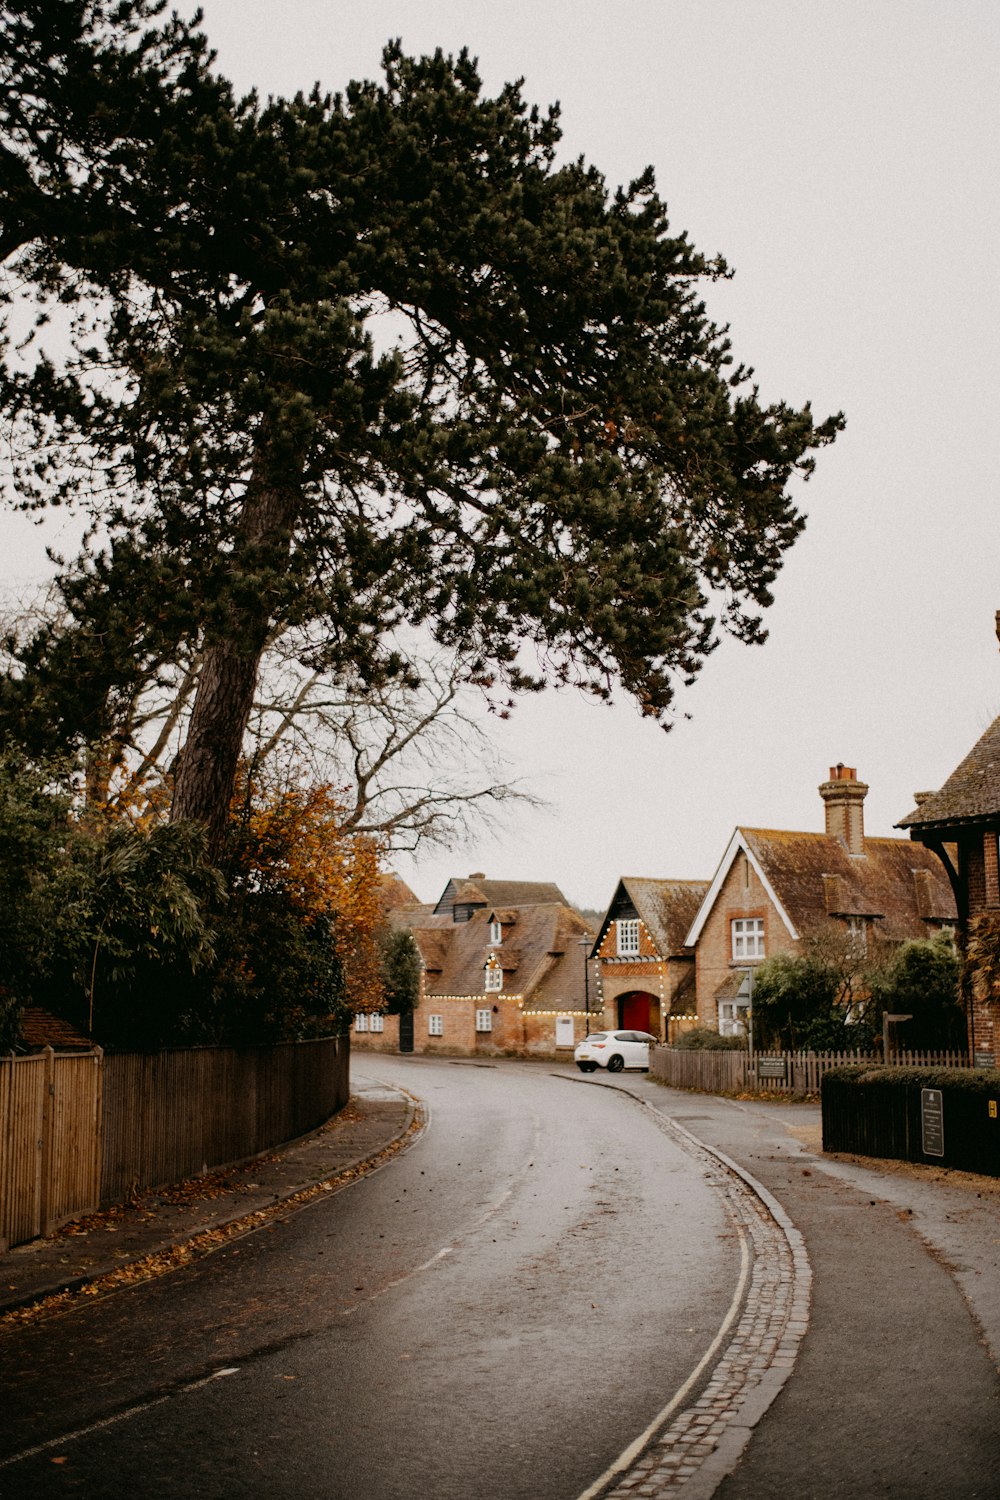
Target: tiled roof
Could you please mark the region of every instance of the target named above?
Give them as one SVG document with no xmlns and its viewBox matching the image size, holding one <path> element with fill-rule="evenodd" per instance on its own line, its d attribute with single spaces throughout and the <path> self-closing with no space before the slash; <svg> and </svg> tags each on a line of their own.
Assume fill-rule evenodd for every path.
<svg viewBox="0 0 1000 1500">
<path fill-rule="evenodd" d="M 433 909 L 439 914 L 446 912 L 450 914 L 455 904 L 470 904 L 509 908 L 548 903 L 567 904 L 564 896 L 555 884 L 547 882 L 508 881 L 488 879 L 482 876 L 472 876 L 465 878 L 452 878 Z"/>
<path fill-rule="evenodd" d="M 414 906 L 419 904 L 418 899 L 409 886 L 393 872 L 389 871 L 380 875 L 378 890 L 380 902 L 384 912 L 402 906 Z"/>
<path fill-rule="evenodd" d="M 927 829 L 975 820 L 1000 818 L 1000 717 L 991 725 L 939 791 L 927 797 L 896 826 L 913 830 Z"/>
<path fill-rule="evenodd" d="M 861 916 L 878 919 L 878 932 L 895 941 L 928 935 L 923 918 L 945 922 L 955 920 L 956 910 L 952 890 L 941 861 L 932 852 L 904 839 L 864 837 L 864 855 L 851 856 L 839 838 L 823 834 L 745 828 L 739 830 L 783 908 L 800 935 L 819 924 L 828 916 Z"/>
<path fill-rule="evenodd" d="M 23 1048 L 29 1050 L 43 1049 L 50 1046 L 56 1051 L 92 1049 L 94 1042 L 70 1023 L 40 1007 L 25 1007 L 20 1017 L 20 1041 Z"/>
<path fill-rule="evenodd" d="M 664 957 L 676 956 L 685 953 L 684 939 L 709 888 L 709 882 L 633 877 L 622 877 L 599 929 L 597 944 L 601 942 L 613 920 L 631 906 L 646 926 L 660 955 Z"/>
<path fill-rule="evenodd" d="M 714 991 L 714 998 L 718 1001 L 732 1000 L 738 997 L 741 991 L 748 982 L 746 969 L 736 969 L 726 974 L 721 982 Z"/>
<path fill-rule="evenodd" d="M 655 941 L 660 954 L 664 956 L 676 955 L 684 951 L 684 938 L 709 887 L 709 881 L 664 880 L 624 877 L 622 882 Z"/>
<path fill-rule="evenodd" d="M 526 1008 L 583 1008 L 584 993 L 584 959 L 580 939 L 591 935 L 583 920 L 566 904 L 552 902 L 516 908 L 516 945 L 489 943 L 489 909 L 476 911 L 468 922 L 453 924 L 449 918 L 402 912 L 398 918 L 411 929 L 425 961 L 427 994 L 480 996 L 486 994 L 484 973 L 488 955 L 494 954 L 504 973 L 504 992 L 523 996 Z"/>
</svg>

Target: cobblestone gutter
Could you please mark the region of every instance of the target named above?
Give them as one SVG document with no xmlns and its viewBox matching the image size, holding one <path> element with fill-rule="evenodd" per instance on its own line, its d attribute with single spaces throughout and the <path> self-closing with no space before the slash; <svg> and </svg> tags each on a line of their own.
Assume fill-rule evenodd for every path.
<svg viewBox="0 0 1000 1500">
<path fill-rule="evenodd" d="M 654 1110 L 660 1128 L 693 1157 L 720 1193 L 739 1236 L 743 1255 L 743 1271 L 733 1311 L 703 1363 L 648 1431 L 580 1500 L 604 1496 L 612 1500 L 641 1497 L 645 1500 L 708 1500 L 737 1462 L 754 1429 L 787 1380 L 808 1324 L 811 1272 L 802 1236 L 770 1193 L 728 1157 L 703 1145 L 681 1126 Z"/>
</svg>

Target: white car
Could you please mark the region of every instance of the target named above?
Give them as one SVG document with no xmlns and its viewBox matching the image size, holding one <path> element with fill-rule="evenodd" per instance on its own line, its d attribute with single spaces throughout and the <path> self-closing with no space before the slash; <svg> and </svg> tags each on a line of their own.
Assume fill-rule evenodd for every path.
<svg viewBox="0 0 1000 1500">
<path fill-rule="evenodd" d="M 627 1068 L 649 1070 L 649 1047 L 658 1040 L 648 1033 L 629 1030 L 599 1031 L 592 1034 L 575 1047 L 574 1057 L 577 1065 L 583 1072 L 593 1072 L 599 1067 L 605 1067 L 610 1072 L 617 1072 Z"/>
</svg>

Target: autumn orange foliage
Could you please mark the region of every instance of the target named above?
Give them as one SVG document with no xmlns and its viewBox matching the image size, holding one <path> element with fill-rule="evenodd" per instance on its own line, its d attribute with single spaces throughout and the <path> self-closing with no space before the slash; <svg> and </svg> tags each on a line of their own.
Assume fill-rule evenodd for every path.
<svg viewBox="0 0 1000 1500">
<path fill-rule="evenodd" d="M 343 806 L 331 785 L 263 787 L 258 783 L 249 785 L 243 776 L 234 799 L 233 818 L 242 828 L 236 847 L 237 872 L 249 887 L 279 886 L 307 924 L 321 915 L 332 917 L 337 951 L 343 968 L 350 1011 L 379 1011 L 385 1002 L 377 934 L 381 922 L 379 848 L 372 838 L 345 834 L 342 829 Z"/>
</svg>

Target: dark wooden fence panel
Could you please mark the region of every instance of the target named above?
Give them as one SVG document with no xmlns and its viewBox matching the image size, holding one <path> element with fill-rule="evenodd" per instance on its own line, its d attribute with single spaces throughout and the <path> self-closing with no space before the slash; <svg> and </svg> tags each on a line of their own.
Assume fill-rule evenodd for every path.
<svg viewBox="0 0 1000 1500">
<path fill-rule="evenodd" d="M 99 1174 L 98 1135 L 101 1105 L 101 1054 L 57 1055 L 49 1049 L 34 1056 L 0 1058 L 0 1245 L 15 1245 L 55 1230 L 61 1223 L 97 1207 Z"/>
<path fill-rule="evenodd" d="M 112 1056 L 105 1058 L 100 1203 L 116 1203 L 133 1193 L 250 1157 L 315 1128 L 347 1102 L 349 1087 L 349 1040 L 345 1037 L 240 1050 L 221 1048 Z"/>
<path fill-rule="evenodd" d="M 99 1138 L 102 1102 L 102 1060 L 99 1052 L 82 1056 L 50 1054 L 48 1117 L 45 1122 L 43 1160 L 43 1234 L 96 1206 L 100 1177 Z"/>
<path fill-rule="evenodd" d="M 346 1104 L 349 1096 L 349 1040 L 348 1036 L 241 1050 L 214 1048 L 146 1054 L 38 1055 L 0 1058 L 0 1250 L 51 1232 L 70 1218 L 125 1199 L 133 1192 L 174 1181 L 253 1156 L 313 1130 Z"/>
<path fill-rule="evenodd" d="M 42 1233 L 42 1149 L 45 1075 L 46 1060 L 43 1055 L 29 1058 L 4 1059 L 0 1068 L 2 1083 L 0 1124 L 3 1130 L 0 1163 L 0 1240 L 14 1246 Z"/>
</svg>

